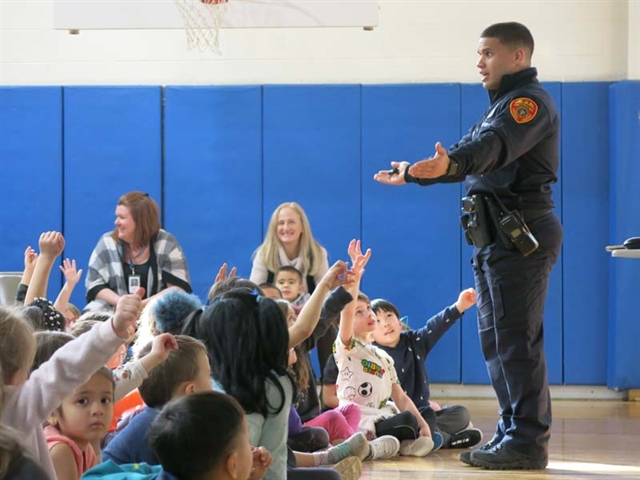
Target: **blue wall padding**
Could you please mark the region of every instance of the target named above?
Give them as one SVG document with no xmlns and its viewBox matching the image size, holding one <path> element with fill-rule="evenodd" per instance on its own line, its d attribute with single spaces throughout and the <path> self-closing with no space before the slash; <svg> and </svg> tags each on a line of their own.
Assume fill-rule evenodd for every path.
<svg viewBox="0 0 640 480">
<path fill-rule="evenodd" d="M 301 205 L 309 218 L 314 237 L 328 250 L 330 265 L 339 259 L 348 261 L 347 248 L 350 238 L 359 238 L 361 217 L 361 89 L 359 85 L 323 86 L 265 86 L 263 90 L 263 117 L 264 121 L 263 154 L 263 226 L 265 234 L 274 209 L 283 202 L 295 201 Z M 318 371 L 317 355 L 311 355 L 313 367 Z M 261 242 L 257 242 L 247 253 L 248 256 Z"/>
<path fill-rule="evenodd" d="M 490 382 L 487 372 L 478 334 L 477 321 L 477 307 L 472 307 L 465 314 L 461 320 L 461 376 L 463 384 L 489 384 Z M 461 87 L 460 136 L 468 133 L 489 105 L 489 99 L 486 91 L 479 85 L 462 84 Z M 461 227 L 458 228 L 460 238 L 461 260 L 461 289 L 476 287 L 471 263 L 473 248 L 467 244 Z M 459 185 L 459 197 L 456 206 L 456 215 L 459 219 L 461 203 L 459 199 L 467 194 L 463 184 Z"/>
<path fill-rule="evenodd" d="M 562 268 L 560 258 L 551 275 L 545 314 L 545 346 L 550 384 L 562 384 Z M 479 384 L 487 384 L 489 380 L 480 346 L 477 330 L 477 308 L 472 308 L 466 313 L 462 323 L 462 383 Z M 488 93 L 479 85 L 462 85 L 461 132 L 466 133 L 477 122 L 482 113 L 489 105 Z M 462 287 L 467 288 L 474 285 L 473 271 L 470 263 L 473 249 L 467 245 L 461 233 L 462 281 Z M 546 83 L 545 87 L 552 96 L 560 115 L 562 106 L 561 83 Z M 554 187 L 553 199 L 556 206 L 556 214 L 561 218 L 561 186 L 559 182 Z M 465 195 L 465 189 L 461 185 L 460 190 L 460 196 Z"/>
<path fill-rule="evenodd" d="M 24 267 L 24 251 L 29 244 L 38 252 L 38 241 L 41 233 L 49 230 L 62 231 L 62 89 L 58 87 L 3 87 L 0 91 L 0 271 L 22 271 Z M 56 262 L 49 282 L 48 297 L 54 300 L 60 288 L 60 276 Z"/>
<path fill-rule="evenodd" d="M 165 91 L 165 217 L 167 229 L 177 236 L 187 256 L 194 292 L 204 300 L 219 268 L 225 262 L 238 268 L 238 275 L 248 278 L 251 266 L 250 254 L 262 240 L 262 92 L 260 86 L 227 87 L 167 87 Z"/>
<path fill-rule="evenodd" d="M 162 92 L 160 87 L 64 87 L 64 221 L 68 247 L 65 253 L 68 257 L 76 259 L 85 272 L 74 293 L 71 301 L 79 306 L 83 306 L 86 292 L 84 285 L 90 255 L 102 234 L 114 228 L 115 210 L 120 196 L 130 191 L 139 190 L 149 194 L 161 206 L 161 108 Z"/>
<path fill-rule="evenodd" d="M 436 185 L 428 187 L 413 185 L 394 187 L 383 185 L 373 181 L 372 177 L 377 171 L 390 168 L 390 161 L 404 160 L 412 162 L 434 155 L 434 144 L 439 141 L 446 146 L 459 137 L 460 90 L 458 85 L 390 85 L 386 86 L 363 86 L 362 133 L 363 157 L 362 180 L 362 236 L 365 247 L 370 247 L 373 253 L 365 275 L 364 290 L 371 298 L 382 297 L 396 305 L 402 315 L 408 315 L 411 328 L 420 328 L 433 315 L 456 301 L 460 284 L 459 231 L 457 214 L 458 194 L 457 185 Z M 429 356 L 428 367 L 431 380 L 435 382 L 460 382 L 460 347 L 459 326 L 455 325 L 441 340 Z"/>
<path fill-rule="evenodd" d="M 610 244 L 619 244 L 631 237 L 640 237 L 640 81 L 625 81 L 610 86 L 610 174 L 611 178 L 610 201 Z M 610 301 L 607 384 L 610 388 L 617 389 L 640 388 L 640 291 L 640 259 L 611 258 L 610 263 Z"/>
<path fill-rule="evenodd" d="M 361 149 L 361 89 L 360 85 L 324 86 L 264 86 L 264 111 L 263 224 L 265 234 L 272 213 L 279 204 L 289 201 L 295 201 L 301 204 L 309 218 L 314 236 L 328 251 L 330 264 L 339 259 L 348 260 L 347 249 L 349 239 L 358 237 L 360 233 L 361 203 L 360 199 Z"/>
<path fill-rule="evenodd" d="M 607 322 L 609 290 L 609 255 L 603 249 L 608 244 L 609 204 L 609 127 L 601 120 L 609 116 L 609 83 L 564 83 L 562 87 L 562 120 L 563 224 L 565 233 L 563 261 L 564 331 L 564 384 L 604 384 L 606 380 L 606 343 L 602 341 L 607 335 Z"/>
<path fill-rule="evenodd" d="M 550 384 L 564 384 L 563 358 L 563 262 L 564 248 L 563 248 L 550 276 L 547 297 L 545 305 L 544 326 L 544 333 L 545 349 L 548 372 L 548 379 Z M 558 174 L 559 181 L 552 186 L 553 191 L 552 200 L 555 205 L 555 213 L 563 222 L 563 180 L 564 170 L 561 150 L 561 156 Z M 562 84 L 558 82 L 542 82 L 545 88 L 551 96 L 562 121 L 564 102 L 562 94 Z"/>
<path fill-rule="evenodd" d="M 329 250 L 330 262 L 346 258 L 349 239 L 360 238 L 374 252 L 361 288 L 372 298 L 383 297 L 394 302 L 415 329 L 444 307 L 455 302 L 460 290 L 474 285 L 470 248 L 463 240 L 459 220 L 462 184 L 391 187 L 374 182 L 373 174 L 395 160 L 415 161 L 433 155 L 436 140 L 447 148 L 467 132 L 490 103 L 480 85 L 416 84 L 408 85 L 286 85 L 206 87 L 108 87 L 0 87 L 0 271 L 21 271 L 25 246 L 36 246 L 41 231 L 62 230 L 67 240 L 64 257 L 75 258 L 86 273 L 89 257 L 100 235 L 113 229 L 114 213 L 119 196 L 133 189 L 147 192 L 160 204 L 166 229 L 175 235 L 187 254 L 195 293 L 204 298 L 222 262 L 237 266 L 239 275 L 249 276 L 252 252 L 261 243 L 273 209 L 282 202 L 293 200 L 301 204 L 309 216 L 315 237 Z M 553 199 L 565 229 L 565 247 L 551 276 L 545 316 L 545 338 L 550 384 L 605 384 L 614 389 L 640 388 L 640 260 L 611 258 L 603 249 L 640 233 L 640 81 L 625 81 L 610 86 L 605 83 L 545 83 L 559 110 L 562 124 L 561 165 Z M 471 308 L 429 355 L 428 366 L 432 382 L 489 384 L 477 333 L 476 308 Z M 63 283 L 56 266 L 49 285 L 48 297 L 54 299 Z M 84 306 L 84 276 L 71 301 Z M 316 354 L 311 356 L 317 373 Z"/>
</svg>

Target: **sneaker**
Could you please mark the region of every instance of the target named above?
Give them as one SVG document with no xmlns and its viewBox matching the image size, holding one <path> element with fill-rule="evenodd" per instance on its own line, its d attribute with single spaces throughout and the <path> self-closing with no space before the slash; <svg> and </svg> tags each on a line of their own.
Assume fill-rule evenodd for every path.
<svg viewBox="0 0 640 480">
<path fill-rule="evenodd" d="M 448 448 L 468 448 L 474 446 L 478 444 L 482 441 L 483 436 L 482 432 L 478 429 L 474 428 L 468 428 L 451 436 Z"/>
<path fill-rule="evenodd" d="M 341 445 L 349 445 L 351 450 L 351 455 L 360 459 L 361 460 L 365 458 L 369 451 L 368 442 L 365 434 L 361 432 L 357 432 L 342 443 Z"/>
<path fill-rule="evenodd" d="M 342 460 L 338 463 L 332 466 L 331 468 L 336 471 L 340 474 L 342 480 L 358 480 L 362 473 L 362 463 L 360 459 L 352 456 L 353 457 L 348 457 Z"/>
<path fill-rule="evenodd" d="M 432 435 L 432 439 L 434 444 L 434 446 L 431 452 L 434 452 L 438 450 L 443 446 L 444 442 L 444 438 L 442 434 L 438 432 L 434 432 Z"/>
<path fill-rule="evenodd" d="M 538 470 L 545 469 L 548 463 L 548 454 L 542 452 L 537 448 L 533 447 L 525 451 L 516 448 L 509 442 L 501 442 L 489 449 L 483 450 L 476 450 L 471 452 L 471 460 L 476 466 L 491 470 L 520 470 L 524 469 Z"/>
<path fill-rule="evenodd" d="M 386 459 L 394 457 L 397 455 L 400 449 L 400 441 L 395 437 L 389 435 L 385 435 L 370 441 L 369 444 L 370 449 L 368 454 L 365 458 L 365 460 L 375 460 Z"/>
<path fill-rule="evenodd" d="M 496 445 L 500 443 L 501 439 L 496 436 L 494 436 L 491 441 L 490 441 L 479 448 L 471 451 L 462 452 L 460 455 L 460 460 L 461 462 L 471 466 L 478 466 L 474 462 L 472 458 L 472 453 L 478 451 L 484 451 L 488 450 L 492 448 Z"/>
<path fill-rule="evenodd" d="M 421 436 L 413 440 L 405 440 L 401 442 L 400 455 L 405 456 L 409 456 L 424 457 L 432 451 L 434 447 L 434 443 L 432 439 L 428 437 Z"/>
</svg>

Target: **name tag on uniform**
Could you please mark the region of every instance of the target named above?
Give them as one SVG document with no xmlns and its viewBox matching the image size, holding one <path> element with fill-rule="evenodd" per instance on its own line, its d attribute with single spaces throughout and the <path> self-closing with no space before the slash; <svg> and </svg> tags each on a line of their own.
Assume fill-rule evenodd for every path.
<svg viewBox="0 0 640 480">
<path fill-rule="evenodd" d="M 128 286 L 129 294 L 135 294 L 138 289 L 141 285 L 140 280 L 141 282 L 141 277 L 138 275 L 130 275 L 128 281 Z"/>
</svg>

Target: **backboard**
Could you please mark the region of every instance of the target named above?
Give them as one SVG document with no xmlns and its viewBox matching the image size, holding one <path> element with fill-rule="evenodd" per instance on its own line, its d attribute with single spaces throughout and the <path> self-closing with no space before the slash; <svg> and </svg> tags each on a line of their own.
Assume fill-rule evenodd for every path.
<svg viewBox="0 0 640 480">
<path fill-rule="evenodd" d="M 323 27 L 374 27 L 378 25 L 378 0 L 229 0 L 221 27 L 226 28 Z M 105 29 L 172 29 L 185 28 L 180 15 L 173 0 L 128 0 L 124 1 L 104 0 L 54 0 L 54 28 L 68 30 Z"/>
</svg>

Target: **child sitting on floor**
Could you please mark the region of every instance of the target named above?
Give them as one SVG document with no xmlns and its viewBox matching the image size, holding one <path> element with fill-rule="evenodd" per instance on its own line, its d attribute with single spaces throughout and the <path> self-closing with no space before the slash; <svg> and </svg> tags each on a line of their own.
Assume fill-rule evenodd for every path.
<svg viewBox="0 0 640 480">
<path fill-rule="evenodd" d="M 115 383 L 112 372 L 106 367 L 100 367 L 87 382 L 75 389 L 73 393 L 65 398 L 62 403 L 48 418 L 48 424 L 44 432 L 58 479 L 73 480 L 79 480 L 84 472 L 98 464 L 96 453 L 92 445 L 98 442 L 106 434 L 113 412 L 113 399 Z"/>
<path fill-rule="evenodd" d="M 475 304 L 476 300 L 475 290 L 471 288 L 461 292 L 456 303 L 429 319 L 424 327 L 416 330 L 406 330 L 400 319 L 398 309 L 388 301 L 381 299 L 374 300 L 371 304 L 372 309 L 376 316 L 376 327 L 372 335 L 374 344 L 391 356 L 402 388 L 413 401 L 432 431 L 440 432 L 443 436 L 443 448 L 466 448 L 478 444 L 482 439 L 482 432 L 470 425 L 470 415 L 468 409 L 460 404 L 434 410 L 430 404 L 428 376 L 425 365 L 427 355 L 446 331 L 459 319 L 466 310 Z"/>
</svg>

